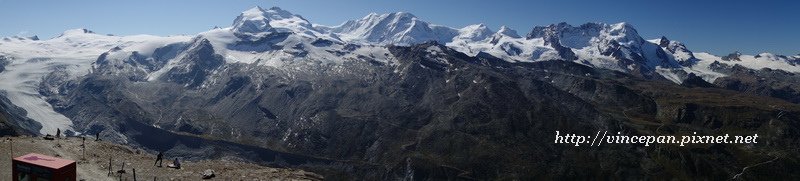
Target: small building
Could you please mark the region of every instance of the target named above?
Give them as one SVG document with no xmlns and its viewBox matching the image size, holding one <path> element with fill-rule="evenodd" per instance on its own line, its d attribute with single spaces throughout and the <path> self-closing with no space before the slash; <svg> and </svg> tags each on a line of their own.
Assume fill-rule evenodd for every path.
<svg viewBox="0 0 800 181">
<path fill-rule="evenodd" d="M 39 180 L 58 181 L 76 181 L 76 162 L 71 160 L 64 159 L 35 153 L 30 153 L 23 156 L 14 158 L 12 162 L 12 181 L 35 181 Z"/>
</svg>

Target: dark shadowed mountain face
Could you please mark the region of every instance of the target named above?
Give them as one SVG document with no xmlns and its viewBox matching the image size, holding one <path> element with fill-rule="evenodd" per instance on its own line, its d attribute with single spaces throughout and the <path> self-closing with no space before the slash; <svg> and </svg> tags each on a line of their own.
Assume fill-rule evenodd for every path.
<svg viewBox="0 0 800 181">
<path fill-rule="evenodd" d="M 777 98 L 785 100 L 796 104 L 800 102 L 800 75 L 793 73 L 779 70 L 764 68 L 766 69 L 756 70 L 748 69 L 737 65 L 726 70 L 730 71 L 731 76 L 720 78 L 713 83 L 722 88 L 738 91 L 750 94 Z"/>
<path fill-rule="evenodd" d="M 1 73 L 5 70 L 5 66 L 9 64 L 9 60 L 8 60 L 9 58 L 5 56 L 1 55 L 0 56 L 0 73 Z"/>
<path fill-rule="evenodd" d="M 746 94 L 707 86 L 690 88 L 662 80 L 645 79 L 620 72 L 594 68 L 567 61 L 544 61 L 532 63 L 510 63 L 486 54 L 469 56 L 436 43 L 428 43 L 411 46 L 388 46 L 388 54 L 396 61 L 382 62 L 365 57 L 336 64 L 288 63 L 279 68 L 238 63 L 221 64 L 211 47 L 198 40 L 184 51 L 192 52 L 157 80 L 132 79 L 136 71 L 111 74 L 99 69 L 76 81 L 41 85 L 60 87 L 65 90 L 48 96 L 57 110 L 73 120 L 76 129 L 88 134 L 97 133 L 116 141 L 194 158 L 236 156 L 262 163 L 304 168 L 325 174 L 327 178 L 381 180 L 411 178 L 416 180 L 435 179 L 580 179 L 601 178 L 631 180 L 652 178 L 691 179 L 710 179 L 731 178 L 745 167 L 772 160 L 769 167 L 749 167 L 740 179 L 800 177 L 790 170 L 800 166 L 794 146 L 798 144 L 800 106 L 782 100 Z M 733 135 L 758 134 L 764 141 L 757 144 L 699 144 L 686 146 L 666 145 L 609 144 L 597 147 L 554 144 L 555 131 L 566 133 L 593 134 L 598 131 L 619 132 L 629 135 L 687 135 L 693 132 L 704 135 Z"/>
<path fill-rule="evenodd" d="M 0 92 L 0 136 L 7 136 L 30 135 L 34 135 L 38 133 L 31 130 L 38 130 L 42 127 L 40 124 L 24 116 L 26 114 L 25 110 L 15 106 L 5 97 L 4 93 Z"/>
</svg>

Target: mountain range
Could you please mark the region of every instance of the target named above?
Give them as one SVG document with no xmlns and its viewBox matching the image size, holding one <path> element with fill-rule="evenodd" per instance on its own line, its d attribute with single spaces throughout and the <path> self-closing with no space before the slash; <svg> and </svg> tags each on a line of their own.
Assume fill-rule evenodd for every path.
<svg viewBox="0 0 800 181">
<path fill-rule="evenodd" d="M 165 36 L 140 35 L 122 36 L 98 34 L 86 29 L 68 30 L 56 38 L 42 40 L 37 37 L 7 37 L 0 40 L 1 134 L 53 134 L 57 128 L 69 135 L 100 135 L 112 141 L 191 158 L 238 157 L 261 163 L 310 169 L 329 178 L 394 179 L 507 179 L 590 178 L 631 179 L 660 178 L 688 179 L 705 178 L 774 178 L 799 177 L 790 170 L 799 166 L 797 150 L 800 110 L 800 55 L 788 56 L 771 54 L 745 55 L 737 53 L 721 56 L 692 51 L 685 44 L 663 37 L 645 40 L 630 23 L 588 23 L 576 26 L 565 23 L 537 26 L 524 35 L 504 26 L 495 31 L 480 23 L 458 29 L 429 23 L 407 12 L 372 14 L 334 26 L 317 25 L 284 9 L 255 7 L 241 13 L 229 27 L 212 29 L 195 35 Z M 711 144 L 686 147 L 670 146 L 610 145 L 597 148 L 552 144 L 554 133 L 558 131 L 590 134 L 600 130 L 637 135 L 678 135 L 696 132 L 708 135 L 727 133 L 758 134 L 768 141 L 750 145 Z M 744 168 L 769 161 L 773 168 L 754 167 Z"/>
</svg>

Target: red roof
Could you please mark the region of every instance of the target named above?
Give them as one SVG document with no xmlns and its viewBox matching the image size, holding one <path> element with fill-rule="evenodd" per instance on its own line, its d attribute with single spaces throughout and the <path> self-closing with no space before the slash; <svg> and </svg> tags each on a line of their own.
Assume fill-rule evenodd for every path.
<svg viewBox="0 0 800 181">
<path fill-rule="evenodd" d="M 76 162 L 73 161 L 54 157 L 35 153 L 31 153 L 15 158 L 14 159 L 14 160 L 31 164 L 45 167 L 53 169 L 59 169 Z"/>
</svg>

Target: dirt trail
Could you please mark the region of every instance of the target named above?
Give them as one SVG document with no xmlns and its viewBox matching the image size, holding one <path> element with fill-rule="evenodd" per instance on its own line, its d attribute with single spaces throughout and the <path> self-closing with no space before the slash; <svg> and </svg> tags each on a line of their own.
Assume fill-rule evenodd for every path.
<svg viewBox="0 0 800 181">
<path fill-rule="evenodd" d="M 53 140 L 45 140 L 40 137 L 1 137 L 0 142 L 0 180 L 11 180 L 11 160 L 12 156 L 10 152 L 13 145 L 13 157 L 19 156 L 33 152 L 77 161 L 78 180 L 96 181 L 117 180 L 133 180 L 133 169 L 136 169 L 137 180 L 188 180 L 201 180 L 203 171 L 207 169 L 214 170 L 216 177 L 211 180 L 322 180 L 323 176 L 313 173 L 296 169 L 273 168 L 235 161 L 235 159 L 225 159 L 194 161 L 181 161 L 183 169 L 174 169 L 165 167 L 175 158 L 166 155 L 163 163 L 164 167 L 153 166 L 156 156 L 144 151 L 104 141 L 97 142 L 87 137 L 85 160 L 81 146 L 82 139 L 75 137 Z M 108 174 L 109 157 L 112 161 L 112 175 Z M 121 169 L 124 165 L 125 174 L 118 174 L 117 171 Z"/>
</svg>

